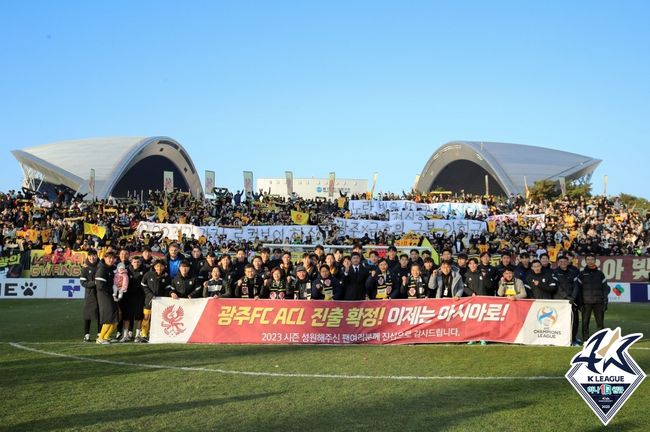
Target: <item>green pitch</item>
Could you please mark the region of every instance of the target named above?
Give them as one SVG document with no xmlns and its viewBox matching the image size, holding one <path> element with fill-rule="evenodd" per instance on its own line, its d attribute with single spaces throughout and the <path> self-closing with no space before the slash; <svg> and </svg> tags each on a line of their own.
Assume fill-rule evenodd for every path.
<svg viewBox="0 0 650 432">
<path fill-rule="evenodd" d="M 445 345 L 413 346 L 281 346 L 151 345 L 119 344 L 108 346 L 81 343 L 81 301 L 18 300 L 0 302 L 0 430 L 49 431 L 69 430 L 106 431 L 211 431 L 316 431 L 434 430 L 559 431 L 600 430 L 601 423 L 563 377 L 577 348 Z M 606 314 L 606 326 L 621 326 L 623 333 L 642 332 L 646 336 L 629 351 L 646 373 L 650 373 L 650 304 L 616 304 Z M 609 425 L 610 430 L 650 431 L 650 380 L 644 382 Z"/>
</svg>

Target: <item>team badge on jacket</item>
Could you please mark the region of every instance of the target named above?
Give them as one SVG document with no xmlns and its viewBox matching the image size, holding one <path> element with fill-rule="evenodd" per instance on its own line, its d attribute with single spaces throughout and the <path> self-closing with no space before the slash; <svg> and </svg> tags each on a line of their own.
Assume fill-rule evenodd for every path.
<svg viewBox="0 0 650 432">
<path fill-rule="evenodd" d="M 633 343 L 642 338 L 643 334 L 637 333 L 621 336 L 620 327 L 614 330 L 604 329 L 594 334 L 587 342 L 582 351 L 575 355 L 571 362 L 572 367 L 565 376 L 599 418 L 603 424 L 607 425 L 645 378 L 645 374 L 627 351 Z"/>
</svg>

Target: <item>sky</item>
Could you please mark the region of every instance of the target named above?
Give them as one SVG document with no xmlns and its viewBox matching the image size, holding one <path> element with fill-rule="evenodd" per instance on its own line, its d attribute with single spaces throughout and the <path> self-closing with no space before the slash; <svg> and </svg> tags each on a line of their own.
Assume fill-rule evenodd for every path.
<svg viewBox="0 0 650 432">
<path fill-rule="evenodd" d="M 428 159 L 440 145 L 453 140 L 498 141 L 540 146 L 579 153 L 604 160 L 593 175 L 594 192 L 603 193 L 603 176 L 608 175 L 607 194 L 628 193 L 650 199 L 648 180 L 650 121 L 650 7 L 649 1 L 319 1 L 27 1 L 0 1 L 0 151 L 4 161 L 0 176 L 0 191 L 19 187 L 22 173 L 10 150 L 70 139 L 110 136 L 170 136 L 186 147 L 199 172 L 215 170 L 217 185 L 241 190 L 243 170 L 253 170 L 255 177 L 283 177 L 285 170 L 292 170 L 295 177 L 326 177 L 331 170 L 340 178 L 370 178 L 378 171 L 377 192 L 408 190 Z"/>
</svg>

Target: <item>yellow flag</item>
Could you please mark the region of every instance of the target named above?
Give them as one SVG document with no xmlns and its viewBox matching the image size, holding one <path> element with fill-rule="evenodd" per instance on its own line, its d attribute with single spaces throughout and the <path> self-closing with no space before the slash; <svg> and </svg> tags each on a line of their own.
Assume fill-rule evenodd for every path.
<svg viewBox="0 0 650 432">
<path fill-rule="evenodd" d="M 52 231 L 51 229 L 45 229 L 47 230 L 42 230 L 41 233 L 42 242 L 44 243 L 48 243 L 49 242 L 51 237 Z"/>
<path fill-rule="evenodd" d="M 344 207 L 346 202 L 346 198 L 344 197 L 339 197 L 338 200 L 338 208 L 342 208 Z"/>
<path fill-rule="evenodd" d="M 156 214 L 159 221 L 160 222 L 164 222 L 167 216 L 167 212 L 165 210 L 158 207 L 156 207 Z"/>
<path fill-rule="evenodd" d="M 490 233 L 494 233 L 496 229 L 496 222 L 497 221 L 491 220 L 487 222 L 488 230 Z"/>
<path fill-rule="evenodd" d="M 104 238 L 106 234 L 106 228 L 101 226 L 84 222 L 84 234 L 88 234 L 96 236 L 100 238 Z"/>
<path fill-rule="evenodd" d="M 33 229 L 29 229 L 27 232 L 26 237 L 30 242 L 35 243 L 38 241 L 40 234 L 41 233 L 37 230 Z"/>
<path fill-rule="evenodd" d="M 555 263 L 557 260 L 558 254 L 560 250 L 560 246 L 559 245 L 548 249 L 549 258 L 550 262 Z"/>
<path fill-rule="evenodd" d="M 431 251 L 431 256 L 435 264 L 437 265 L 441 262 L 440 261 L 439 255 L 435 248 L 434 249 L 432 245 L 427 237 L 423 237 L 422 241 L 421 246 L 427 248 Z"/>
<path fill-rule="evenodd" d="M 309 221 L 309 213 L 301 212 L 293 210 L 291 210 L 291 218 L 294 223 L 298 225 L 304 225 L 308 223 Z"/>
</svg>

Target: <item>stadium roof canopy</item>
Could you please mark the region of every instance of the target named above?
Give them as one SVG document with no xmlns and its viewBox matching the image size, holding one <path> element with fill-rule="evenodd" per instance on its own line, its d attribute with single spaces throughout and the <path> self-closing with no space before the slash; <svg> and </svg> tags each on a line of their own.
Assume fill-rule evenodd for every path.
<svg viewBox="0 0 650 432">
<path fill-rule="evenodd" d="M 481 194 L 485 193 L 485 176 L 488 175 L 489 192 L 494 195 L 525 194 L 524 176 L 529 187 L 537 180 L 558 180 L 564 177 L 567 181 L 585 178 L 589 179 L 601 160 L 573 153 L 546 148 L 526 145 L 491 142 L 453 141 L 443 145 L 435 151 L 423 168 L 416 187 L 417 191 L 426 192 L 440 188 L 451 191 Z"/>
<path fill-rule="evenodd" d="M 42 184 L 56 185 L 64 185 L 79 193 L 89 193 L 90 170 L 95 169 L 95 187 L 94 196 L 100 199 L 111 197 L 125 197 L 129 193 L 152 190 L 161 190 L 163 185 L 163 171 L 174 171 L 174 187 L 196 195 L 202 193 L 202 185 L 193 163 L 184 148 L 176 141 L 168 137 L 113 137 L 84 139 L 59 142 L 11 151 L 22 167 L 25 177 L 25 184 L 35 190 Z"/>
</svg>

